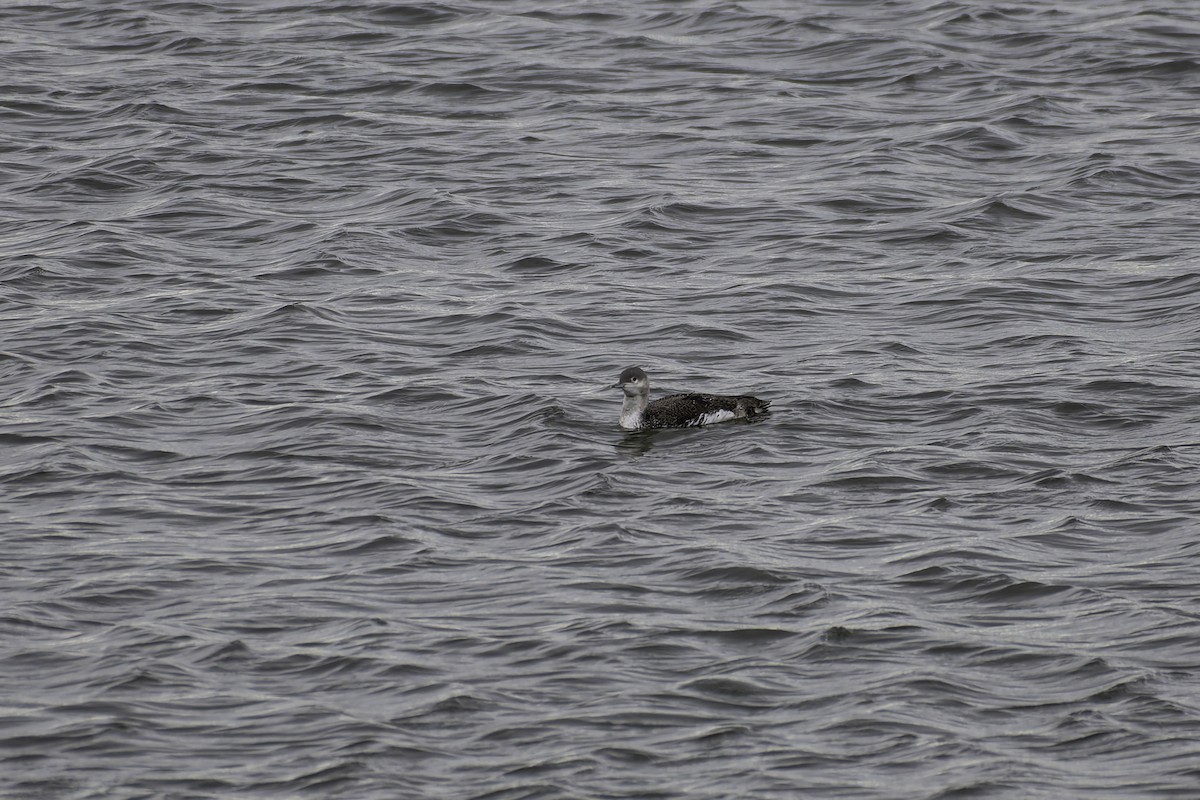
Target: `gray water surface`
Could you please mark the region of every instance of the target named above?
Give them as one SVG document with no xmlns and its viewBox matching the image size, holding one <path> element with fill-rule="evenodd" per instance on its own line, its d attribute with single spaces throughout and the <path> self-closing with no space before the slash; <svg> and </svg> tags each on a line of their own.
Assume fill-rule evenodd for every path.
<svg viewBox="0 0 1200 800">
<path fill-rule="evenodd" d="M 16 798 L 830 798 L 1188 799 L 1200 796 L 1200 269 L 1200 8 L 1190 2 L 651 1 L 242 2 L 149 0 L 9 5 L 0 10 L 0 453 L 0 796 Z M 654 391 L 753 393 L 774 402 L 769 418 L 696 430 L 626 434 L 617 427 L 616 375 L 634 363 L 649 371 Z"/>
</svg>

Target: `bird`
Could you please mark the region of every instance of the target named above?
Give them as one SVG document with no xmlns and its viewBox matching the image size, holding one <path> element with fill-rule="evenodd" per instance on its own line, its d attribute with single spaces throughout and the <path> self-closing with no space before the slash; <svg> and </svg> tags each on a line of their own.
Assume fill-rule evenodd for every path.
<svg viewBox="0 0 1200 800">
<path fill-rule="evenodd" d="M 649 378 L 642 368 L 634 366 L 624 370 L 613 387 L 623 389 L 624 399 L 619 419 L 620 428 L 634 430 L 658 428 L 694 427 L 735 419 L 752 418 L 768 411 L 771 401 L 749 396 L 729 396 L 695 393 L 675 394 L 649 402 Z"/>
</svg>

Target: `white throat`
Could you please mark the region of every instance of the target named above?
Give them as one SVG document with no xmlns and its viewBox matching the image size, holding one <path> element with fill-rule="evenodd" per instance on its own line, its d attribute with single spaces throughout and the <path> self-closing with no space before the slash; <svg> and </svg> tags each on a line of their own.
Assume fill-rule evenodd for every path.
<svg viewBox="0 0 1200 800">
<path fill-rule="evenodd" d="M 642 427 L 643 414 L 648 402 L 648 393 L 642 392 L 631 394 L 626 389 L 619 420 L 620 427 L 629 430 L 635 430 Z"/>
</svg>

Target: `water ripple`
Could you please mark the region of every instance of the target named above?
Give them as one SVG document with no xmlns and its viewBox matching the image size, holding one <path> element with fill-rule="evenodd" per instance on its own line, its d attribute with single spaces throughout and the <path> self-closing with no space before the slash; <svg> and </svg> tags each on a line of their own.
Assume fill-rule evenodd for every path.
<svg viewBox="0 0 1200 800">
<path fill-rule="evenodd" d="M 65 2 L 0 8 L 7 50 L 0 276 L 4 523 L 3 770 L 13 797 L 321 795 L 329 797 L 1189 797 L 1196 783 L 1197 470 L 1195 213 L 1195 10 L 1181 3 L 888 4 L 618 3 L 600 9 L 469 2 L 246 4 L 153 1 L 132 7 Z M 770 397 L 773 414 L 755 423 L 625 434 L 616 427 L 615 374 L 641 363 L 659 393 L 695 389 Z"/>
</svg>

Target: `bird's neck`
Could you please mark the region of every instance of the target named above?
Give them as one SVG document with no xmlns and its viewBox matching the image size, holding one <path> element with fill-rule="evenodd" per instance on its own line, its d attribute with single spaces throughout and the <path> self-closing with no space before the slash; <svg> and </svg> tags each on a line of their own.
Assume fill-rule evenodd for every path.
<svg viewBox="0 0 1200 800">
<path fill-rule="evenodd" d="M 643 414 L 648 403 L 648 398 L 646 394 L 639 393 L 632 395 L 626 394 L 622 406 L 619 423 L 622 428 L 635 429 L 641 427 Z"/>
</svg>

